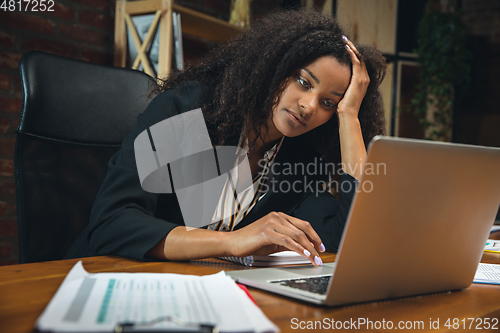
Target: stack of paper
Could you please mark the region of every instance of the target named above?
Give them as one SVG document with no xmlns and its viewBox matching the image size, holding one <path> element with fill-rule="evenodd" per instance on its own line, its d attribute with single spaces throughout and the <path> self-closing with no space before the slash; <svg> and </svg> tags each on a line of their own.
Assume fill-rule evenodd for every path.
<svg viewBox="0 0 500 333">
<path fill-rule="evenodd" d="M 63 332 L 114 332 L 118 324 L 132 323 L 142 331 L 155 330 L 198 331 L 201 324 L 216 326 L 220 332 L 274 332 L 279 330 L 231 279 L 222 271 L 217 274 L 205 276 L 153 273 L 106 273 L 90 274 L 84 270 L 80 260 L 72 269 L 67 276 L 37 322 L 37 327 L 40 331 Z"/>
<path fill-rule="evenodd" d="M 475 283 L 494 284 L 500 284 L 500 265 L 494 264 L 479 263 L 473 282 Z"/>
<path fill-rule="evenodd" d="M 500 253 L 500 240 L 498 240 L 488 239 L 485 246 L 484 250 L 488 252 L 496 252 Z"/>
</svg>

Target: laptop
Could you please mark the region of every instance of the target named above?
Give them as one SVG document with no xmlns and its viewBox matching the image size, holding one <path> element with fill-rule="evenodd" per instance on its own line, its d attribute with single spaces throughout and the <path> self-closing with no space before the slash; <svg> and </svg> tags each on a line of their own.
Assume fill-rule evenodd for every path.
<svg viewBox="0 0 500 333">
<path fill-rule="evenodd" d="M 500 148 L 494 148 L 377 136 L 370 143 L 362 177 L 349 213 L 337 257 L 336 262 L 318 267 L 312 265 L 256 269 L 226 272 L 235 280 L 246 285 L 313 303 L 334 306 L 463 289 L 470 286 L 483 253 L 484 246 L 496 216 L 500 201 Z"/>
</svg>

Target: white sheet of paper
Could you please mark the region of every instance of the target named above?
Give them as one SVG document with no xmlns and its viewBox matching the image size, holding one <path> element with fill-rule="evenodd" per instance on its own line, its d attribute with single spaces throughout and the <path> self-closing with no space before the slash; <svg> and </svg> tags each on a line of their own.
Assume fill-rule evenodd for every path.
<svg viewBox="0 0 500 333">
<path fill-rule="evenodd" d="M 500 231 L 500 225 L 494 225 L 491 229 L 491 231 L 489 232 L 493 232 Z"/>
<path fill-rule="evenodd" d="M 268 255 L 271 257 L 286 257 L 299 258 L 303 258 L 303 257 L 294 251 L 281 251 Z"/>
<path fill-rule="evenodd" d="M 496 284 L 500 284 L 500 265 L 492 264 L 480 263 L 478 266 L 473 282 L 475 283 Z"/>
<path fill-rule="evenodd" d="M 484 250 L 499 251 L 500 251 L 500 240 L 498 240 L 488 239 L 485 246 Z"/>
<path fill-rule="evenodd" d="M 202 276 L 156 273 L 108 273 L 88 274 L 80 261 L 72 268 L 37 322 L 37 326 L 40 330 L 61 331 L 97 332 L 112 331 L 118 322 L 129 322 L 138 323 L 150 321 L 163 316 L 173 315 L 185 322 L 215 324 L 221 332 L 237 332 L 250 331 L 259 332 L 279 330 L 231 279 L 222 271 L 214 275 Z M 177 325 L 164 320 L 151 328 L 171 328 L 180 329 Z"/>
</svg>

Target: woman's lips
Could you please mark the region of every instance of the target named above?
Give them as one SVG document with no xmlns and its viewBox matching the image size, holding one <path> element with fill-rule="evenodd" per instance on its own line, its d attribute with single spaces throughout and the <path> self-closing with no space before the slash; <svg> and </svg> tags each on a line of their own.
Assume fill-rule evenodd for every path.
<svg viewBox="0 0 500 333">
<path fill-rule="evenodd" d="M 285 110 L 287 114 L 292 120 L 293 121 L 303 126 L 306 126 L 306 123 L 298 116 L 294 113 L 290 111 L 287 109 L 285 109 Z"/>
</svg>

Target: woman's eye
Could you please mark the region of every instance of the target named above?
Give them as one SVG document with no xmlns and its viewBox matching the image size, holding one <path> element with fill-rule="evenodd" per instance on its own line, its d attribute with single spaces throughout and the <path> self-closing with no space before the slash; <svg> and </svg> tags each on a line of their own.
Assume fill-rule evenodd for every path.
<svg viewBox="0 0 500 333">
<path fill-rule="evenodd" d="M 337 105 L 329 101 L 325 101 L 324 104 L 325 106 L 329 108 L 333 108 L 337 106 Z"/>
<path fill-rule="evenodd" d="M 298 77 L 297 80 L 302 87 L 303 85 L 303 87 L 308 89 L 309 88 L 309 84 L 304 78 L 300 77 Z"/>
</svg>

